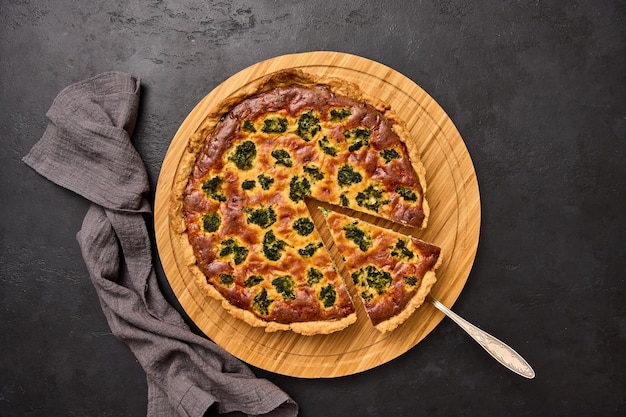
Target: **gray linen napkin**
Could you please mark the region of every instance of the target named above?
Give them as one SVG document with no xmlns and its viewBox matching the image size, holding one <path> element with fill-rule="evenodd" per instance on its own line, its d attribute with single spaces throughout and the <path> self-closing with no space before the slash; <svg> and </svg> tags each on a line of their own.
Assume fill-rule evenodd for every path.
<svg viewBox="0 0 626 417">
<path fill-rule="evenodd" d="M 80 195 L 92 202 L 77 237 L 88 271 L 113 334 L 130 347 L 147 374 L 148 392 L 148 416 L 201 416 L 214 405 L 220 413 L 239 411 L 252 416 L 292 417 L 298 415 L 298 406 L 288 395 L 267 380 L 256 378 L 247 366 L 212 342 L 191 332 L 175 309 L 168 304 L 159 289 L 151 258 L 151 246 L 144 216 L 151 214 L 151 208 L 145 196 L 149 187 L 146 171 L 139 155 L 131 144 L 130 137 L 134 128 L 139 100 L 139 80 L 126 73 L 108 72 L 69 86 L 57 96 L 47 114 L 50 122 L 43 136 L 23 159 L 26 164 L 51 181 Z"/>
</svg>

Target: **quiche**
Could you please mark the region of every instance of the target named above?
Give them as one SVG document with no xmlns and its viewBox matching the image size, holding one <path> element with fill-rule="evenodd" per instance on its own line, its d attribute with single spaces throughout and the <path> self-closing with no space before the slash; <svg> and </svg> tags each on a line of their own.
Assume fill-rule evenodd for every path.
<svg viewBox="0 0 626 417">
<path fill-rule="evenodd" d="M 378 100 L 364 95 L 356 86 L 339 79 L 326 79 L 294 70 L 275 73 L 249 85 L 247 89 L 219 105 L 216 111 L 207 116 L 189 142 L 178 169 L 171 201 L 170 221 L 186 254 L 186 261 L 199 287 L 208 295 L 219 300 L 230 313 L 253 326 L 264 327 L 266 331 L 289 330 L 306 335 L 331 333 L 345 328 L 356 320 L 353 301 L 312 220 L 305 200 L 313 199 L 371 214 L 399 223 L 420 228 L 426 226 L 429 210 L 424 194 L 426 188 L 424 169 L 416 155 L 409 155 L 406 145 L 407 132 L 388 107 Z"/>
<path fill-rule="evenodd" d="M 416 308 L 420 306 L 436 281 L 435 271 L 441 263 L 440 248 L 421 240 L 392 231 L 343 214 L 322 209 L 334 242 L 370 319 L 375 328 L 383 333 L 394 329 L 409 318 Z"/>
</svg>

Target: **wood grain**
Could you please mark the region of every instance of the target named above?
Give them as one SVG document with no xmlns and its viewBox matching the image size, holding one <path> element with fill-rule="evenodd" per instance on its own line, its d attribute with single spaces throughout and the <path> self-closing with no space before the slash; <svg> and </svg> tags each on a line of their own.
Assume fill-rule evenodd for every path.
<svg viewBox="0 0 626 417">
<path fill-rule="evenodd" d="M 168 220 L 169 198 L 177 168 L 189 138 L 207 115 L 222 100 L 235 94 L 248 84 L 269 73 L 289 68 L 297 68 L 309 73 L 339 77 L 358 84 L 363 91 L 384 101 L 405 121 L 413 139 L 408 145 L 410 151 L 419 154 L 426 169 L 427 197 L 431 210 L 428 228 L 423 232 L 380 221 L 376 223 L 416 236 L 442 247 L 444 262 L 437 272 L 438 280 L 431 293 L 447 306 L 451 306 L 460 294 L 468 278 L 478 246 L 480 223 L 480 200 L 477 180 L 471 158 L 459 133 L 450 119 L 436 102 L 415 83 L 393 69 L 361 57 L 335 52 L 312 52 L 277 57 L 251 66 L 232 76 L 213 90 L 192 110 L 175 135 L 165 157 L 157 185 L 155 207 L 155 230 L 159 255 L 169 283 L 186 313 L 207 336 L 229 352 L 250 364 L 266 370 L 286 375 L 309 378 L 342 376 L 370 369 L 397 357 L 418 344 L 442 319 L 443 315 L 430 305 L 421 306 L 410 319 L 393 332 L 380 334 L 371 325 L 362 306 L 357 304 L 358 322 L 340 332 L 328 335 L 304 336 L 288 332 L 265 333 L 263 329 L 251 327 L 226 313 L 217 301 L 205 297 L 198 289 L 184 263 L 181 250 L 172 239 Z M 312 213 L 317 225 L 321 224 L 318 214 Z"/>
</svg>

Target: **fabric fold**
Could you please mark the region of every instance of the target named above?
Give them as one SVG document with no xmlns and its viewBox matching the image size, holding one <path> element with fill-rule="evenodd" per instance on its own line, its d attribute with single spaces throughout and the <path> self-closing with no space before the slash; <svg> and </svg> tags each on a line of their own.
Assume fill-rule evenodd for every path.
<svg viewBox="0 0 626 417">
<path fill-rule="evenodd" d="M 221 413 L 239 411 L 251 416 L 290 417 L 298 415 L 298 406 L 288 395 L 269 381 L 255 377 L 249 367 L 209 340 L 193 333 L 176 310 L 168 304 L 159 289 L 152 261 L 151 245 L 144 216 L 152 212 L 146 197 L 149 188 L 147 175 L 141 159 L 130 140 L 135 124 L 139 100 L 140 80 L 127 73 L 108 72 L 72 85 L 63 90 L 55 100 L 47 114 L 50 122 L 42 137 L 22 160 L 47 179 L 82 196 L 93 203 L 86 214 L 77 238 L 91 280 L 98 295 L 103 312 L 114 335 L 129 346 L 146 373 L 148 386 L 148 416 L 179 416 L 200 417 L 213 406 Z"/>
</svg>

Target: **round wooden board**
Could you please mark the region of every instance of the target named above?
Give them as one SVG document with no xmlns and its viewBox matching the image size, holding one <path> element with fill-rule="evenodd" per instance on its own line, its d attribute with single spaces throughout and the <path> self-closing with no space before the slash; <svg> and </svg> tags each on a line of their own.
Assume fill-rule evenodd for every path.
<svg viewBox="0 0 626 417">
<path fill-rule="evenodd" d="M 397 357 L 418 344 L 442 320 L 443 315 L 428 303 L 421 306 L 410 319 L 392 332 L 382 334 L 375 330 L 369 321 L 362 306 L 357 303 L 358 322 L 342 331 L 328 335 L 304 336 L 288 332 L 265 333 L 262 328 L 253 328 L 226 313 L 218 302 L 203 295 L 196 286 L 193 277 L 184 264 L 182 251 L 172 238 L 168 219 L 169 199 L 178 166 L 189 138 L 220 101 L 233 95 L 250 83 L 270 73 L 289 68 L 296 68 L 314 74 L 338 77 L 358 84 L 363 91 L 386 102 L 406 123 L 414 142 L 406 145 L 419 153 L 426 170 L 428 189 L 426 194 L 431 210 L 428 228 L 422 232 L 391 225 L 394 229 L 410 233 L 442 248 L 444 262 L 437 272 L 438 280 L 432 291 L 433 295 L 449 307 L 454 303 L 466 283 L 477 251 L 480 223 L 480 202 L 478 185 L 472 161 L 460 135 L 452 122 L 439 105 L 415 83 L 391 68 L 361 57 L 335 52 L 313 52 L 276 57 L 251 66 L 234 75 L 210 92 L 191 112 L 179 128 L 164 159 L 156 191 L 155 212 L 156 239 L 160 258 L 169 283 L 186 313 L 207 336 L 233 355 L 254 366 L 284 375 L 309 378 L 343 376 L 373 368 Z"/>
</svg>

